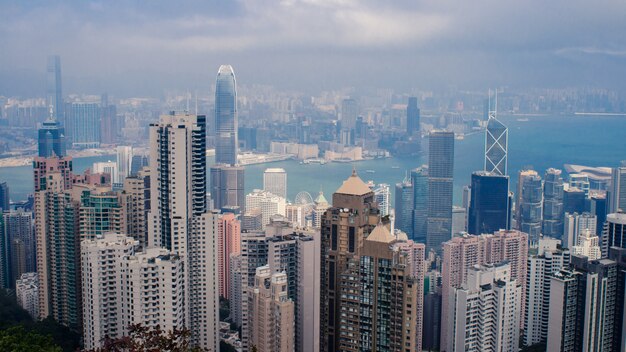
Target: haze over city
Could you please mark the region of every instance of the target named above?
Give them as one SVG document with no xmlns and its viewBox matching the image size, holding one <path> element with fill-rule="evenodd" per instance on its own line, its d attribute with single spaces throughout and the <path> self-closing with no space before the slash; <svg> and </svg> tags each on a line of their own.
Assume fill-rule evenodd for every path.
<svg viewBox="0 0 626 352">
<path fill-rule="evenodd" d="M 221 352 L 431 352 L 626 352 L 626 21 L 625 1 L 383 1 L 329 0 L 237 1 L 0 1 L 0 351 L 91 352 L 136 351 Z"/>
<path fill-rule="evenodd" d="M 157 96 L 168 90 L 208 91 L 215 67 L 226 62 L 236 68 L 242 85 L 261 84 L 310 93 L 345 87 L 411 89 L 446 89 L 452 86 L 462 89 L 482 89 L 498 86 L 521 88 L 555 88 L 585 86 L 624 90 L 624 81 L 616 78 L 626 75 L 626 24 L 623 20 L 626 4 L 620 1 L 523 1 L 519 2 L 479 1 L 393 1 L 309 0 L 305 1 L 164 1 L 136 2 L 104 1 L 3 1 L 0 19 L 0 95 L 34 95 L 43 89 L 45 57 L 50 54 L 62 55 L 64 62 L 65 88 L 68 93 L 98 93 L 106 91 L 115 96 Z"/>
</svg>

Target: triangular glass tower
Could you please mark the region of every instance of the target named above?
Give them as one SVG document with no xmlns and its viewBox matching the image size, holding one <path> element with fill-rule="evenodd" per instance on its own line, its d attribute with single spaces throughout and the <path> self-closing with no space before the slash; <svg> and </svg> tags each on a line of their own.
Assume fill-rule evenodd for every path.
<svg viewBox="0 0 626 352">
<path fill-rule="evenodd" d="M 490 106 L 489 117 L 485 137 L 485 171 L 492 172 L 498 175 L 507 175 L 507 160 L 508 138 L 508 128 L 496 118 L 496 107 L 492 111 Z M 496 105 L 497 103 L 497 94 L 496 96 Z"/>
</svg>

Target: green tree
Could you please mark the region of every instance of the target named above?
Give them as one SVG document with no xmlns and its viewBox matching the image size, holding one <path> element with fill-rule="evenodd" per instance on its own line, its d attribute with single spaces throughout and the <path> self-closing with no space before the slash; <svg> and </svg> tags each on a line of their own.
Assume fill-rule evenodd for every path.
<svg viewBox="0 0 626 352">
<path fill-rule="evenodd" d="M 0 351 L 27 352 L 35 351 L 48 352 L 60 352 L 64 351 L 60 347 L 56 345 L 51 337 L 38 334 L 32 331 L 28 331 L 22 326 L 14 326 L 0 331 Z"/>
</svg>

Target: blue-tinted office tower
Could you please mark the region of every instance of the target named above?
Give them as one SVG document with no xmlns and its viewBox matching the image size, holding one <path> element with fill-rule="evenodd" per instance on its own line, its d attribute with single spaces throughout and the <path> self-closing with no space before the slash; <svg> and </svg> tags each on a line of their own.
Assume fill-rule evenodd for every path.
<svg viewBox="0 0 626 352">
<path fill-rule="evenodd" d="M 420 132 L 420 110 L 417 103 L 417 97 L 408 97 L 407 114 L 407 135 L 410 136 Z"/>
<path fill-rule="evenodd" d="M 483 171 L 472 173 L 471 180 L 471 195 L 468 216 L 468 232 L 473 235 L 490 234 L 502 229 L 510 230 L 510 214 L 509 177 L 504 175 L 499 175 L 495 173 Z"/>
<path fill-rule="evenodd" d="M 441 253 L 441 244 L 449 240 L 452 234 L 452 218 L 453 184 L 454 144 L 454 133 L 436 131 L 429 134 L 429 142 L 428 209 L 427 228 L 427 250 L 434 249 Z"/>
<path fill-rule="evenodd" d="M 215 99 L 215 118 L 216 140 L 216 164 L 237 165 L 238 141 L 238 126 L 237 103 L 236 82 L 233 68 L 229 65 L 222 65 L 219 69 L 216 80 Z"/>
<path fill-rule="evenodd" d="M 59 122 L 55 120 L 50 119 L 42 123 L 42 124 L 38 132 L 38 157 L 49 157 L 54 156 L 61 157 L 66 156 L 66 151 L 65 132 L 64 128 L 60 126 Z"/>
<path fill-rule="evenodd" d="M 563 200 L 564 184 L 563 179 L 561 176 L 561 170 L 550 168 L 545 172 L 544 179 L 544 195 L 543 214 L 542 235 L 554 238 L 561 238 L 563 234 L 563 219 L 564 215 L 563 208 Z"/>
<path fill-rule="evenodd" d="M 395 228 L 399 229 L 407 234 L 407 236 L 412 237 L 413 227 L 412 215 L 413 213 L 413 186 L 408 178 L 401 183 L 397 183 L 395 191 Z"/>
<path fill-rule="evenodd" d="M 426 243 L 427 233 L 428 203 L 428 167 L 425 165 L 411 171 L 411 182 L 413 186 L 413 235 L 412 239 L 416 242 L 421 243 Z"/>
<path fill-rule="evenodd" d="M 64 105 L 62 92 L 61 75 L 61 69 L 60 58 L 58 55 L 48 56 L 47 63 L 47 106 L 50 110 L 52 119 L 59 121 L 64 124 L 65 120 L 64 111 Z"/>
<path fill-rule="evenodd" d="M 566 213 L 575 213 L 573 212 L 581 213 L 586 211 L 586 196 L 584 190 L 575 187 L 571 187 L 563 191 L 563 212 Z"/>
</svg>

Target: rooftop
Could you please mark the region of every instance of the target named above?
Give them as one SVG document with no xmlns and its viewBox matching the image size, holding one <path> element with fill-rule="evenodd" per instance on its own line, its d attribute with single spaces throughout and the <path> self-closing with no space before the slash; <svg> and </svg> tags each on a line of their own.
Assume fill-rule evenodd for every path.
<svg viewBox="0 0 626 352">
<path fill-rule="evenodd" d="M 363 182 L 361 178 L 357 176 L 356 170 L 353 170 L 352 175 L 346 180 L 343 183 L 335 193 L 353 195 L 362 195 L 373 192 L 372 191 L 365 182 Z"/>
</svg>

